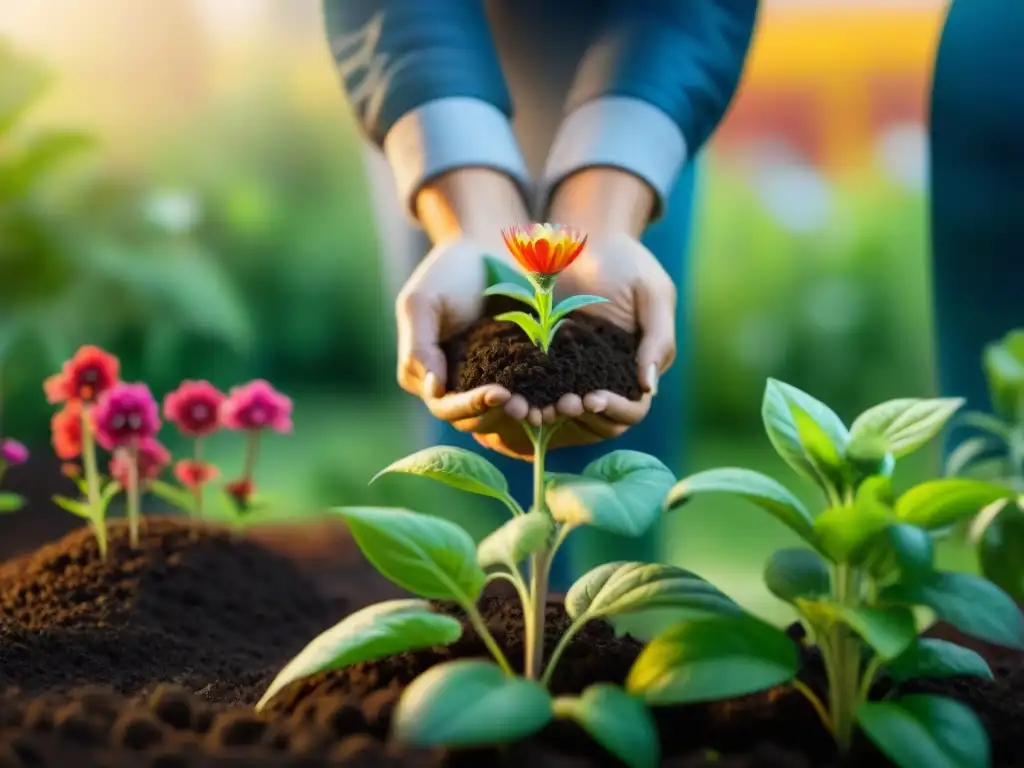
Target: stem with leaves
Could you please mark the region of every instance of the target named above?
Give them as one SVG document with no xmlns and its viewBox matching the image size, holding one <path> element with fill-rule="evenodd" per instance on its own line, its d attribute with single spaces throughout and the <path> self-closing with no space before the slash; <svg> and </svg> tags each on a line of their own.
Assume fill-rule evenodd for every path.
<svg viewBox="0 0 1024 768">
<path fill-rule="evenodd" d="M 197 483 L 192 490 L 193 498 L 193 503 L 192 512 L 194 516 L 201 518 L 203 515 L 203 502 L 204 496 L 202 483 Z M 197 437 L 194 442 L 193 453 L 193 458 L 198 468 L 202 465 L 202 437 Z"/>
<path fill-rule="evenodd" d="M 545 630 L 545 617 L 548 594 L 548 584 L 551 559 L 554 553 L 553 542 L 547 544 L 531 557 L 531 579 L 528 593 L 529 603 L 526 607 L 526 627 L 524 674 L 529 679 L 539 679 L 542 672 Z M 527 430 L 534 447 L 533 478 L 533 512 L 548 514 L 545 499 L 545 460 L 547 447 L 551 437 L 559 425 L 543 425 Z"/>
<path fill-rule="evenodd" d="M 83 407 L 81 413 L 82 461 L 86 487 L 86 497 L 90 516 L 90 520 L 96 535 L 102 559 L 106 561 L 108 545 L 104 511 L 101 501 L 100 486 L 95 437 L 93 431 L 88 407 Z"/>
</svg>

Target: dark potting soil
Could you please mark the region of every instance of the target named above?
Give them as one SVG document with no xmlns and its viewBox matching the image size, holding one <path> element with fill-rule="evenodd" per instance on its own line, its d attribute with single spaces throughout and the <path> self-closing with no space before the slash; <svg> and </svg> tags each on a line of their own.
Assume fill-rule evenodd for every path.
<svg viewBox="0 0 1024 768">
<path fill-rule="evenodd" d="M 602 319 L 579 313 L 572 315 L 559 329 L 547 354 L 534 345 L 516 324 L 494 320 L 491 313 L 448 342 L 445 351 L 450 366 L 448 379 L 455 391 L 465 391 L 487 384 L 499 384 L 515 394 L 522 395 L 532 406 L 543 407 L 554 404 L 565 394 L 585 395 L 598 390 L 608 390 L 632 400 L 640 399 L 642 392 L 637 376 L 638 337 Z"/>
<path fill-rule="evenodd" d="M 430 666 L 449 659 L 486 656 L 485 648 L 468 625 L 462 638 L 452 647 L 413 652 L 292 683 L 260 716 L 248 709 L 212 704 L 178 687 L 160 687 L 147 697 L 132 700 L 94 690 L 27 700 L 15 696 L 0 700 L 0 768 L 12 765 L 96 767 L 289 766 L 485 766 L 585 767 L 615 764 L 573 724 L 555 723 L 537 737 L 503 749 L 456 752 L 400 750 L 385 743 L 391 713 L 405 685 Z M 727 702 L 657 710 L 666 767 L 807 768 L 837 764 L 828 738 L 807 702 L 789 686 Z M 1010 705 L 1024 688 L 1024 665 L 1019 654 L 996 665 L 997 680 L 928 683 L 936 692 L 963 698 L 968 694 L 989 728 L 997 767 L 1024 765 L 1024 742 L 1019 737 L 1019 711 Z M 630 637 L 616 637 L 609 625 L 593 621 L 569 647 L 552 681 L 555 693 L 577 692 L 596 681 L 622 682 L 641 645 Z M 522 614 L 517 604 L 500 598 L 487 598 L 481 605 L 485 620 L 514 665 L 522 664 Z M 821 693 L 823 676 L 814 650 L 804 647 L 796 627 L 790 632 L 804 653 L 803 680 Z M 560 605 L 548 607 L 548 652 L 569 621 Z M 859 768 L 888 765 L 875 751 L 860 743 L 851 763 Z"/>
<path fill-rule="evenodd" d="M 143 519 L 139 549 L 129 547 L 127 526 L 122 520 L 110 523 L 110 550 L 107 562 L 101 560 L 95 538 L 85 526 L 33 553 L 0 565 L 0 691 L 15 686 L 27 694 L 68 690 L 82 684 L 103 684 L 130 695 L 164 682 L 178 682 L 210 701 L 254 701 L 253 687 L 267 683 L 286 660 L 337 618 L 339 608 L 322 596 L 291 560 L 222 529 L 190 522 L 183 518 L 150 517 Z"/>
</svg>

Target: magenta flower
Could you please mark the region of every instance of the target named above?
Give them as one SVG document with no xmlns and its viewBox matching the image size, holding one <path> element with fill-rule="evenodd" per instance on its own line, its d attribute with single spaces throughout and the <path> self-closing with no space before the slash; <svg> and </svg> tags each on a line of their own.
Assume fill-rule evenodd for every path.
<svg viewBox="0 0 1024 768">
<path fill-rule="evenodd" d="M 266 380 L 255 380 L 242 386 L 231 389 L 226 400 L 220 405 L 219 416 L 221 424 L 228 429 L 250 431 L 268 429 L 283 433 L 290 433 L 292 429 L 292 400 L 277 391 Z"/>
<path fill-rule="evenodd" d="M 161 425 L 158 406 L 148 386 L 141 383 L 119 383 L 102 394 L 90 414 L 99 444 L 109 451 L 118 447 L 140 442 L 155 436 Z"/>
<path fill-rule="evenodd" d="M 29 452 L 25 445 L 18 441 L 11 438 L 0 439 L 0 462 L 8 466 L 16 466 L 25 463 L 29 458 Z"/>
<path fill-rule="evenodd" d="M 226 396 L 208 381 L 184 381 L 178 388 L 165 397 L 163 407 L 164 418 L 177 425 L 183 436 L 200 437 L 216 431 L 220 426 L 218 414 L 221 405 Z"/>
<path fill-rule="evenodd" d="M 145 438 L 139 443 L 137 453 L 135 457 L 137 478 L 140 485 L 144 486 L 158 477 L 171 462 L 171 456 L 167 448 L 154 438 Z M 132 455 L 124 451 L 116 451 L 109 464 L 110 475 L 124 488 L 128 488 L 131 476 Z"/>
</svg>

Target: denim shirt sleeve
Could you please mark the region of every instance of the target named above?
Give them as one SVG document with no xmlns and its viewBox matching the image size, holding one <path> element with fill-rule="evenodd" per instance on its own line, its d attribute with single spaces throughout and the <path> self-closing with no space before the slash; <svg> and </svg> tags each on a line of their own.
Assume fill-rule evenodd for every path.
<svg viewBox="0 0 1024 768">
<path fill-rule="evenodd" d="M 481 0 L 322 0 L 326 33 L 344 91 L 364 134 L 384 150 L 395 176 L 398 191 L 412 212 L 417 191 L 432 178 L 458 167 L 489 167 L 507 173 L 524 188 L 529 178 L 510 125 L 512 106 Z"/>
<path fill-rule="evenodd" d="M 758 0 L 614 0 L 600 32 L 582 60 L 569 101 L 569 111 L 552 148 L 542 182 L 542 203 L 561 180 L 583 167 L 616 166 L 643 178 L 658 194 L 657 217 L 685 161 L 697 153 L 724 116 L 740 79 L 755 24 Z"/>
</svg>

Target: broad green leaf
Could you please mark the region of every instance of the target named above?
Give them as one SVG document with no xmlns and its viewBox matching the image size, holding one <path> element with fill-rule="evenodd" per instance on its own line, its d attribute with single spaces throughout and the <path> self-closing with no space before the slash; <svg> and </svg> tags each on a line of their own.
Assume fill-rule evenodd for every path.
<svg viewBox="0 0 1024 768">
<path fill-rule="evenodd" d="M 663 499 L 675 481 L 673 473 L 658 459 L 637 451 L 619 450 L 610 453 L 588 465 L 578 479 L 555 480 L 548 486 L 545 498 L 549 510 L 556 521 L 574 526 L 589 524 L 606 531 L 627 536 L 640 536 L 650 528 L 661 515 Z"/>
<path fill-rule="evenodd" d="M 553 703 L 554 717 L 574 721 L 596 742 L 630 768 L 656 768 L 660 763 L 660 744 L 659 733 L 649 710 L 642 702 L 631 696 L 618 686 L 607 683 L 600 683 L 587 687 L 579 697 L 569 696 L 556 698 Z"/>
<path fill-rule="evenodd" d="M 357 663 L 385 658 L 395 654 L 413 650 L 449 645 L 461 637 L 462 627 L 458 620 L 435 612 L 426 600 L 402 599 L 382 602 L 355 612 L 318 636 L 287 664 L 275 678 L 256 706 L 258 712 L 286 686 L 295 681 L 315 674 L 352 665 Z"/>
<path fill-rule="evenodd" d="M 811 541 L 813 537 L 814 519 L 797 497 L 777 481 L 765 475 L 751 470 L 739 468 L 721 468 L 700 472 L 683 479 L 670 490 L 665 504 L 667 508 L 674 509 L 687 502 L 693 496 L 704 493 L 729 493 L 740 496 L 762 508 L 807 541 Z"/>
<path fill-rule="evenodd" d="M 650 705 L 666 705 L 696 703 L 737 697 L 767 689 L 792 679 L 798 671 L 800 663 L 797 647 L 784 632 L 752 616 L 714 618 L 677 624 L 659 635 L 643 649 L 629 673 L 626 684 L 629 693 L 642 698 Z"/>
<path fill-rule="evenodd" d="M 871 435 L 862 435 L 851 440 L 846 448 L 844 456 L 845 460 L 854 473 L 857 479 L 873 476 L 877 476 L 887 478 L 891 477 L 895 467 L 895 459 L 892 453 L 888 451 L 884 439 Z"/>
<path fill-rule="evenodd" d="M 1019 603 L 1024 603 L 1024 511 L 1016 504 L 1007 504 L 979 533 L 978 552 L 982 573 L 991 581 L 1004 590 Z"/>
<path fill-rule="evenodd" d="M 359 507 L 348 507 L 331 510 L 346 520 L 357 544 L 372 565 L 386 577 L 402 588 L 429 599 L 452 600 L 462 605 L 474 602 L 480 597 L 487 576 L 477 563 L 475 542 L 467 532 L 453 522 L 403 509 Z"/>
<path fill-rule="evenodd" d="M 986 661 L 976 652 L 950 642 L 931 638 L 920 638 L 901 654 L 882 668 L 882 673 L 896 683 L 920 678 L 963 677 L 969 676 L 992 679 L 993 675 Z"/>
<path fill-rule="evenodd" d="M 902 580 L 913 580 L 931 572 L 934 564 L 934 542 L 928 532 L 915 526 L 900 523 L 889 526 L 876 537 L 866 558 L 864 564 L 873 578 L 880 581 L 898 573 Z"/>
<path fill-rule="evenodd" d="M 488 287 L 484 292 L 483 296 L 502 296 L 512 298 L 525 303 L 535 310 L 537 309 L 537 305 L 534 292 L 519 284 L 515 283 L 501 283 Z"/>
<path fill-rule="evenodd" d="M 965 478 L 943 478 L 922 483 L 913 487 L 900 496 L 895 505 L 896 515 L 904 522 L 931 530 L 944 528 L 980 512 L 985 507 L 1001 499 L 1013 499 L 1016 495 L 1012 490 L 997 484 Z"/>
<path fill-rule="evenodd" d="M 1009 421 L 1017 421 L 1020 416 L 1018 410 L 1024 385 L 1024 356 L 1014 352 L 1022 346 L 1021 341 L 1024 337 L 1022 331 L 1013 331 L 1000 341 L 987 345 L 983 353 L 983 364 L 990 393 L 990 399 L 995 410 L 1000 416 Z"/>
<path fill-rule="evenodd" d="M 66 511 L 77 516 L 89 520 L 93 518 L 88 504 L 59 495 L 56 495 L 51 498 L 55 504 Z"/>
<path fill-rule="evenodd" d="M 532 512 L 512 518 L 479 543 L 477 550 L 477 561 L 482 569 L 502 565 L 512 570 L 527 557 L 540 549 L 547 541 L 553 529 L 551 519 L 547 514 L 539 512 Z"/>
<path fill-rule="evenodd" d="M 16 493 L 10 492 L 4 492 L 0 491 L 0 514 L 15 512 L 21 509 L 25 506 L 26 502 L 25 498 Z"/>
<path fill-rule="evenodd" d="M 592 618 L 611 616 L 652 609 L 672 609 L 670 614 L 676 621 L 701 619 L 725 615 L 733 616 L 742 615 L 742 611 L 736 603 L 708 582 L 691 572 L 670 565 L 635 562 L 613 562 L 596 567 L 583 576 L 570 588 L 565 598 L 566 612 L 575 619 L 585 615 Z"/>
<path fill-rule="evenodd" d="M 855 420 L 850 429 L 852 440 L 864 435 L 878 436 L 884 440 L 888 450 L 898 459 L 915 451 L 936 436 L 965 402 L 962 398 L 935 398 L 931 399 L 903 398 L 888 401 L 867 410 Z"/>
<path fill-rule="evenodd" d="M 532 343 L 539 346 L 544 335 L 542 327 L 536 318 L 522 311 L 512 311 L 496 315 L 494 319 L 498 321 L 514 323 L 522 329 Z"/>
<path fill-rule="evenodd" d="M 840 455 L 844 454 L 849 438 L 849 432 L 839 417 L 823 403 L 794 387 L 774 379 L 769 379 L 766 386 L 762 407 L 762 416 L 768 437 L 778 454 L 796 471 L 813 482 L 819 483 L 820 479 L 801 442 L 797 425 L 794 419 L 792 406 L 797 406 L 811 418 L 829 439 Z"/>
<path fill-rule="evenodd" d="M 505 476 L 485 458 L 472 451 L 452 446 L 435 446 L 418 451 L 393 463 L 375 475 L 371 483 L 387 473 L 402 473 L 423 476 L 460 490 L 497 499 L 509 504 L 510 498 L 508 485 Z"/>
<path fill-rule="evenodd" d="M 895 520 L 893 513 L 886 500 L 890 486 L 886 478 L 874 477 L 866 480 L 859 488 L 853 506 L 840 506 L 829 508 L 814 520 L 815 538 L 821 551 L 837 563 L 859 563 L 865 555 L 869 544 Z"/>
<path fill-rule="evenodd" d="M 876 608 L 842 606 L 837 608 L 840 618 L 856 633 L 883 659 L 893 659 L 902 654 L 916 639 L 917 631 L 913 612 L 906 606 L 888 606 Z"/>
<path fill-rule="evenodd" d="M 392 719 L 391 737 L 400 744 L 417 747 L 445 746 L 452 748 L 467 748 L 489 746 L 517 741 L 542 730 L 553 718 L 552 704 L 549 694 L 538 682 L 505 675 L 496 665 L 488 661 L 464 659 L 436 665 L 415 679 L 406 689 L 398 703 Z"/>
<path fill-rule="evenodd" d="M 910 582 L 902 582 L 885 588 L 879 592 L 879 602 L 930 608 L 940 618 L 970 636 L 993 643 L 1016 648 L 1024 648 L 1024 615 L 1011 597 L 998 587 L 985 579 L 970 574 L 949 572 L 934 572 L 926 577 Z"/>
<path fill-rule="evenodd" d="M 171 505 L 189 513 L 194 512 L 195 504 L 193 495 L 185 489 L 163 481 L 156 480 L 151 482 L 149 487 L 149 491 L 158 498 Z"/>
<path fill-rule="evenodd" d="M 950 477 L 962 476 L 976 462 L 1001 454 L 1005 451 L 1005 446 L 989 438 L 983 437 L 972 437 L 960 443 L 950 453 L 945 462 L 944 469 L 945 476 Z"/>
<path fill-rule="evenodd" d="M 803 448 L 806 461 L 814 468 L 817 484 L 821 487 L 835 489 L 842 486 L 846 469 L 844 454 L 846 446 L 839 447 L 825 430 L 802 408 L 794 403 L 790 403 L 791 416 L 796 429 L 798 440 Z"/>
<path fill-rule="evenodd" d="M 831 575 L 829 567 L 817 552 L 804 548 L 791 548 L 777 551 L 772 555 L 767 564 L 764 573 L 765 584 L 769 591 L 777 597 L 791 603 L 798 598 L 812 600 L 828 596 L 831 592 Z"/>
<path fill-rule="evenodd" d="M 484 257 L 487 282 L 488 287 L 504 283 L 518 285 L 533 294 L 534 289 L 526 275 L 520 270 L 505 261 L 489 256 Z"/>
<path fill-rule="evenodd" d="M 602 303 L 607 303 L 609 300 L 603 297 L 588 295 L 576 295 L 567 298 L 557 304 L 552 311 L 551 320 L 553 323 L 559 321 L 570 313 L 587 306 Z"/>
<path fill-rule="evenodd" d="M 991 759 L 988 735 L 980 720 L 966 705 L 948 698 L 919 694 L 905 697 L 896 701 L 869 702 L 862 705 L 857 714 L 858 723 L 869 739 L 890 759 L 901 768 L 988 768 Z"/>
</svg>

